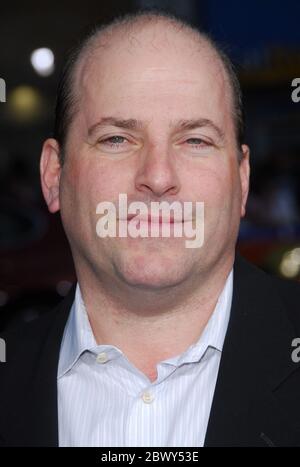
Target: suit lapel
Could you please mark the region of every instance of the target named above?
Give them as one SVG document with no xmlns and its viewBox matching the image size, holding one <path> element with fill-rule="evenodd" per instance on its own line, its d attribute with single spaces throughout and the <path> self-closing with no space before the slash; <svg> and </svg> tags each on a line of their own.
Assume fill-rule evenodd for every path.
<svg viewBox="0 0 300 467">
<path fill-rule="evenodd" d="M 278 396 L 286 388 L 281 383 L 298 367 L 291 359 L 291 342 L 295 336 L 290 323 L 282 309 L 279 297 L 275 295 L 269 277 L 238 256 L 234 266 L 234 283 L 232 309 L 227 333 L 224 344 L 218 377 L 204 446 L 292 446 L 299 441 L 299 433 L 295 429 L 292 422 L 292 405 L 288 403 L 283 407 Z"/>
</svg>

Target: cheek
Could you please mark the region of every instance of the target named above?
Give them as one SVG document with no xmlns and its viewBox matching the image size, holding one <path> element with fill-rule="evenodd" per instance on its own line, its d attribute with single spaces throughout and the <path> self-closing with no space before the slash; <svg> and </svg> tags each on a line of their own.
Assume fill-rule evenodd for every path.
<svg viewBox="0 0 300 467">
<path fill-rule="evenodd" d="M 217 222 L 228 223 L 228 219 L 232 219 L 238 216 L 240 203 L 240 184 L 237 170 L 233 163 L 231 164 L 219 164 L 215 167 L 210 167 L 202 168 L 198 172 L 196 176 L 193 176 L 191 185 L 191 177 L 187 182 L 187 186 L 189 187 L 190 199 L 192 199 L 204 202 L 204 207 L 205 217 L 211 225 Z"/>
<path fill-rule="evenodd" d="M 102 170 L 94 164 L 86 164 L 81 162 L 80 164 L 73 163 L 65 167 L 66 171 L 62 180 L 61 201 L 61 214 L 66 233 L 71 243 L 79 248 L 84 249 L 88 246 L 99 244 L 93 242 L 99 238 L 96 235 L 96 228 L 99 215 L 96 211 L 98 204 L 103 201 L 109 201 L 114 200 L 113 188 L 114 184 L 111 174 L 106 169 Z"/>
<path fill-rule="evenodd" d="M 199 201 L 203 201 L 211 205 L 224 202 L 228 198 L 229 194 L 229 187 L 231 184 L 228 180 L 228 176 L 224 174 L 224 170 L 223 172 L 210 168 L 208 169 L 201 170 L 196 178 L 193 177 L 193 183 L 191 186 L 191 180 L 189 180 L 188 185 L 190 188 L 192 194 L 193 192 L 193 197 L 196 197 Z"/>
<path fill-rule="evenodd" d="M 94 212 L 98 203 L 102 201 L 114 201 L 118 196 L 118 190 L 120 190 L 122 185 L 122 175 L 104 164 L 91 163 L 89 164 L 82 163 L 73 165 L 69 170 L 67 183 L 75 203 L 79 206 L 84 205 L 86 211 Z"/>
</svg>

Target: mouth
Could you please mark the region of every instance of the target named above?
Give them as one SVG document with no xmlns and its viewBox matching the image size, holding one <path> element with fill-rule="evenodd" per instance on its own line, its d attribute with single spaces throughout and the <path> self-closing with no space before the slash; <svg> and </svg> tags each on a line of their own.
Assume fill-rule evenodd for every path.
<svg viewBox="0 0 300 467">
<path fill-rule="evenodd" d="M 168 216 L 168 217 L 160 215 L 158 216 L 153 216 L 149 214 L 145 216 L 136 214 L 129 214 L 126 219 L 128 221 L 132 221 L 130 220 L 134 219 L 138 222 L 146 223 L 151 224 L 161 224 L 166 223 L 171 224 L 178 223 L 182 223 L 182 219 L 175 219 L 173 215 Z"/>
<path fill-rule="evenodd" d="M 156 216 L 151 216 L 151 214 L 145 215 L 147 216 L 136 214 L 130 214 L 126 217 L 120 217 L 116 220 L 125 222 L 124 221 L 128 222 L 134 219 L 138 222 L 146 223 L 151 224 L 158 223 L 156 224 L 161 224 L 165 223 L 170 224 L 178 224 L 184 223 L 193 222 L 194 218 L 189 216 L 186 218 L 182 218 L 182 216 L 178 217 L 174 217 L 172 214 L 169 216 L 165 216 L 159 215 L 158 217 Z"/>
</svg>

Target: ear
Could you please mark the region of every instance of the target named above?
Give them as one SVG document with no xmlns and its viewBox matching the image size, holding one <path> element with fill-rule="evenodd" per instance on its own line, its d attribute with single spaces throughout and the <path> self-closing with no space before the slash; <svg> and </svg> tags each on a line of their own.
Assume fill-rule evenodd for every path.
<svg viewBox="0 0 300 467">
<path fill-rule="evenodd" d="M 241 212 L 241 217 L 244 217 L 246 210 L 246 204 L 248 196 L 249 191 L 250 171 L 249 156 L 250 158 L 250 150 L 248 146 L 247 145 L 243 145 L 241 146 L 242 152 L 242 157 L 239 166 L 240 178 L 242 195 Z"/>
<path fill-rule="evenodd" d="M 49 138 L 44 142 L 41 155 L 40 164 L 40 171 L 41 185 L 44 198 L 47 204 L 48 208 L 51 213 L 55 213 L 60 209 L 59 198 L 59 186 L 61 170 L 61 165 L 59 155 L 60 150 L 59 143 L 54 138 Z"/>
</svg>

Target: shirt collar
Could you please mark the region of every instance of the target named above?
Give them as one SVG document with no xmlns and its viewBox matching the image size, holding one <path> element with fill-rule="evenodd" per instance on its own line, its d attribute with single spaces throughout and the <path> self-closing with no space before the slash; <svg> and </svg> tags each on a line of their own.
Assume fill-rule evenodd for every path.
<svg viewBox="0 0 300 467">
<path fill-rule="evenodd" d="M 85 351 L 91 351 L 98 346 L 93 333 L 91 327 L 81 293 L 79 284 L 77 282 L 74 301 L 70 313 L 64 332 L 61 346 L 58 370 L 58 378 L 64 375 L 76 362 Z"/>
<path fill-rule="evenodd" d="M 113 348 L 119 354 L 123 354 L 120 350 L 114 346 L 97 344 L 92 330 L 82 297 L 79 284 L 77 283 L 76 288 L 75 297 L 65 329 L 60 352 L 58 371 L 58 378 L 64 375 L 67 371 L 71 369 L 83 353 L 87 351 L 98 353 L 104 349 Z M 213 313 L 196 343 L 192 344 L 188 349 L 181 354 L 166 360 L 164 362 L 176 365 L 195 362 L 201 359 L 208 347 L 210 347 L 220 352 L 222 351 L 229 320 L 231 307 L 233 286 L 233 269 L 228 276 L 224 287 L 219 297 Z"/>
</svg>

